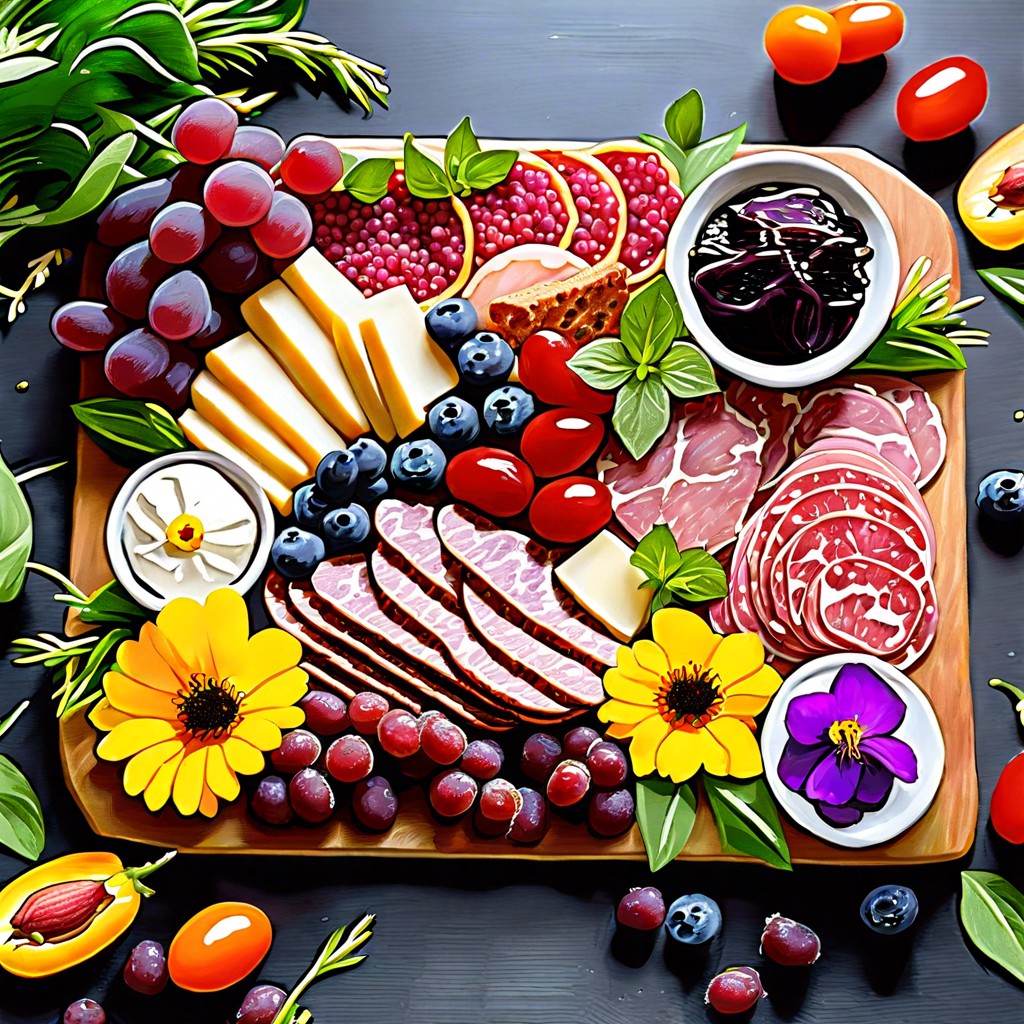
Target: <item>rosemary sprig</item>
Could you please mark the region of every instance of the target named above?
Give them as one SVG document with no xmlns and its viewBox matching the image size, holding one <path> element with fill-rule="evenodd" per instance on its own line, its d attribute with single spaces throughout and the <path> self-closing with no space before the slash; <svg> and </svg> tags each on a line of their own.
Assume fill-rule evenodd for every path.
<svg viewBox="0 0 1024 1024">
<path fill-rule="evenodd" d="M 30 291 L 40 288 L 49 277 L 51 266 L 60 266 L 71 254 L 69 249 L 55 248 L 28 262 L 28 274 L 20 286 L 14 289 L 0 285 L 0 295 L 10 300 L 7 317 L 8 324 L 12 322 L 25 310 L 25 298 Z"/>
</svg>

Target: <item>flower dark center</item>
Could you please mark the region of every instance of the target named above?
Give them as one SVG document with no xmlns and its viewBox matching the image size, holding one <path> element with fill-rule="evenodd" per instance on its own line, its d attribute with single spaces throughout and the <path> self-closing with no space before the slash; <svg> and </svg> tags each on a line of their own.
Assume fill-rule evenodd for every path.
<svg viewBox="0 0 1024 1024">
<path fill-rule="evenodd" d="M 702 725 L 717 712 L 716 706 L 720 699 L 718 676 L 714 673 L 691 664 L 684 667 L 671 669 L 668 675 L 662 678 L 662 686 L 657 699 L 659 714 L 672 725 L 683 723 L 695 726 Z"/>
<path fill-rule="evenodd" d="M 829 728 L 829 738 L 836 747 L 840 757 L 847 756 L 856 760 L 861 760 L 862 756 L 859 750 L 859 744 L 864 730 L 854 718 L 850 720 L 835 720 Z"/>
<path fill-rule="evenodd" d="M 221 680 L 195 672 L 186 686 L 171 701 L 178 709 L 177 719 L 197 738 L 220 737 L 236 722 L 239 716 L 240 704 L 245 694 L 237 691 L 228 679 Z"/>
</svg>

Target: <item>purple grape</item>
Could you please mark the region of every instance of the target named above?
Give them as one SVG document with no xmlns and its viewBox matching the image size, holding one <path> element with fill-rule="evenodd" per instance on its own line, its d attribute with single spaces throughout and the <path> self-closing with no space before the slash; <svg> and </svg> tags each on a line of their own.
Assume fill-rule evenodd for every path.
<svg viewBox="0 0 1024 1024">
<path fill-rule="evenodd" d="M 600 740 L 600 736 L 593 728 L 582 726 L 571 730 L 564 736 L 563 747 L 564 756 L 574 760 L 586 761 L 587 753 L 596 742 Z"/>
<path fill-rule="evenodd" d="M 247 231 L 225 231 L 205 255 L 200 264 L 200 268 L 214 289 L 229 294 L 247 294 L 259 288 L 270 276 L 263 257 Z"/>
<path fill-rule="evenodd" d="M 390 783 L 381 776 L 373 776 L 358 783 L 353 794 L 352 809 L 357 821 L 367 828 L 377 831 L 383 831 L 389 829 L 395 821 L 398 809 L 398 799 Z"/>
<path fill-rule="evenodd" d="M 545 733 L 534 733 L 524 742 L 521 760 L 522 771 L 534 781 L 546 782 L 555 766 L 562 758 L 562 746 L 556 737 Z"/>
<path fill-rule="evenodd" d="M 488 739 L 470 741 L 460 760 L 460 768 L 469 775 L 479 780 L 488 780 L 497 776 L 501 770 L 504 762 L 504 753 L 501 747 L 496 741 Z"/>
<path fill-rule="evenodd" d="M 99 302 L 78 300 L 64 304 L 56 311 L 51 321 L 51 330 L 58 342 L 66 347 L 79 352 L 102 352 L 128 325 L 123 317 L 108 305 Z"/>
<path fill-rule="evenodd" d="M 180 271 L 159 284 L 151 297 L 148 309 L 149 325 L 156 333 L 169 340 L 179 341 L 192 337 L 201 330 L 209 318 L 212 308 L 209 293 L 203 280 L 190 270 Z"/>
<path fill-rule="evenodd" d="M 111 306 L 124 316 L 132 320 L 145 320 L 149 300 L 157 284 L 172 270 L 171 266 L 155 256 L 150 249 L 148 240 L 143 240 L 125 249 L 114 258 L 107 271 L 105 281 L 106 295 Z"/>
<path fill-rule="evenodd" d="M 97 218 L 97 240 L 103 245 L 115 248 L 122 248 L 132 243 L 146 238 L 150 224 L 158 212 L 167 203 L 172 187 L 170 179 L 159 179 L 142 183 L 123 192 L 108 203 Z"/>
<path fill-rule="evenodd" d="M 149 229 L 149 241 L 152 252 L 161 260 L 174 265 L 185 264 L 196 258 L 214 239 L 219 232 L 219 227 L 209 213 L 197 204 L 183 201 L 168 205 L 156 215 Z"/>
<path fill-rule="evenodd" d="M 158 942 L 146 939 L 140 942 L 134 947 L 124 968 L 123 977 L 129 988 L 144 995 L 155 995 L 161 992 L 167 984 L 169 975 L 163 946 Z"/>
<path fill-rule="evenodd" d="M 244 998 L 236 1015 L 236 1021 L 240 1024 L 272 1024 L 288 994 L 281 989 L 271 984 L 259 984 L 250 989 Z"/>
<path fill-rule="evenodd" d="M 290 802 L 288 786 L 282 778 L 271 775 L 262 779 L 252 795 L 250 806 L 252 813 L 265 822 L 272 825 L 287 825 L 294 820 L 295 814 Z"/>
<path fill-rule="evenodd" d="M 289 784 L 289 797 L 296 815 L 308 823 L 319 824 L 327 820 L 332 814 L 335 804 L 334 793 L 324 775 L 312 768 L 306 768 L 294 775 Z"/>
<path fill-rule="evenodd" d="M 523 786 L 519 791 L 522 798 L 522 807 L 513 819 L 507 838 L 514 842 L 524 844 L 532 844 L 540 841 L 548 829 L 548 807 L 546 799 L 539 791 Z"/>
<path fill-rule="evenodd" d="M 633 824 L 635 809 L 633 797 L 629 790 L 624 788 L 610 791 L 597 791 L 593 793 L 588 808 L 588 823 L 593 831 L 603 837 L 617 836 L 626 831 Z"/>
<path fill-rule="evenodd" d="M 107 1016 L 101 1005 L 93 1000 L 87 998 L 78 1000 L 70 1005 L 66 1010 L 63 1016 L 63 1024 L 106 1024 Z"/>
</svg>

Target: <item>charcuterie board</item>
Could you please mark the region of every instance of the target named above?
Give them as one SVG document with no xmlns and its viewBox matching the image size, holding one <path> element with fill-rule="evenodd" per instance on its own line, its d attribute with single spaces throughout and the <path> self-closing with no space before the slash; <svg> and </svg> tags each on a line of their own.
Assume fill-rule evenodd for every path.
<svg viewBox="0 0 1024 1024">
<path fill-rule="evenodd" d="M 421 786 L 401 789 L 402 811 L 393 829 L 381 835 L 366 833 L 337 818 L 320 827 L 275 831 L 252 820 L 241 801 L 223 810 L 214 821 L 182 818 L 169 808 L 155 815 L 122 793 L 116 765 L 97 762 L 94 753 L 96 734 L 82 713 L 60 722 L 61 752 L 67 785 L 97 834 L 193 851 L 226 853 L 516 857 L 543 859 L 640 859 L 644 848 L 636 827 L 619 838 L 595 841 L 586 830 L 557 816 L 539 845 L 525 849 L 479 837 L 469 820 L 444 825 L 432 814 Z M 962 856 L 973 840 L 978 798 L 969 682 L 964 474 L 964 385 L 961 373 L 925 374 L 917 380 L 940 410 L 949 440 L 945 464 L 923 495 L 937 535 L 935 585 L 943 620 L 932 648 L 910 675 L 930 700 L 942 730 L 946 749 L 945 771 L 934 804 L 918 823 L 890 843 L 863 850 L 841 849 L 785 825 L 793 863 L 881 864 L 941 861 Z M 897 172 L 866 152 L 848 149 L 821 149 L 812 152 L 851 174 L 877 199 L 894 227 L 898 242 L 901 279 L 919 256 L 931 257 L 933 275 L 952 274 L 952 293 L 958 290 L 957 252 L 951 227 L 939 206 Z M 112 578 L 102 543 L 107 509 L 126 474 L 83 434 L 79 434 L 70 575 L 87 593 Z M 693 835 L 681 857 L 698 860 L 744 858 L 723 855 L 706 803 L 702 801 Z M 82 397 L 101 393 L 99 366 L 83 361 Z"/>
</svg>

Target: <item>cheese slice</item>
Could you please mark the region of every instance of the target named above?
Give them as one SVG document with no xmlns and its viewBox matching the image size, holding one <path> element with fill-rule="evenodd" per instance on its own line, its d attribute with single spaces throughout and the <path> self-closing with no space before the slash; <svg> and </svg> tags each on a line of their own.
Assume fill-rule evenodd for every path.
<svg viewBox="0 0 1024 1024">
<path fill-rule="evenodd" d="M 613 636 L 623 642 L 630 642 L 646 623 L 653 594 L 651 588 L 637 589 L 646 579 L 645 573 L 629 563 L 633 550 L 609 531 L 602 531 L 584 547 L 555 567 L 555 574 L 561 583 L 585 609 L 606 626 Z"/>
<path fill-rule="evenodd" d="M 369 358 L 398 435 L 404 438 L 424 424 L 427 408 L 456 385 L 459 377 L 450 360 L 426 332 L 422 311 L 406 286 L 397 286 L 369 298 L 365 302 L 366 317 L 359 325 Z"/>
<path fill-rule="evenodd" d="M 186 437 L 198 448 L 219 454 L 233 462 L 252 477 L 264 491 L 271 502 L 283 516 L 290 515 L 292 508 L 292 491 L 263 465 L 253 459 L 201 416 L 192 408 L 182 414 L 178 422 Z"/>
<path fill-rule="evenodd" d="M 210 373 L 204 370 L 194 380 L 191 391 L 193 404 L 200 416 L 232 442 L 264 466 L 285 485 L 292 488 L 313 476 L 316 467 L 308 465 L 256 415 Z"/>
<path fill-rule="evenodd" d="M 274 358 L 251 333 L 245 333 L 207 352 L 207 367 L 215 377 L 273 431 L 286 442 L 307 465 L 315 466 L 325 454 L 346 448 L 344 440 L 306 399 Z"/>
<path fill-rule="evenodd" d="M 248 325 L 274 355 L 298 387 L 330 424 L 349 440 L 368 432 L 370 424 L 342 367 L 332 340 L 295 294 L 279 279 L 256 292 L 242 304 L 241 311 Z"/>
</svg>

